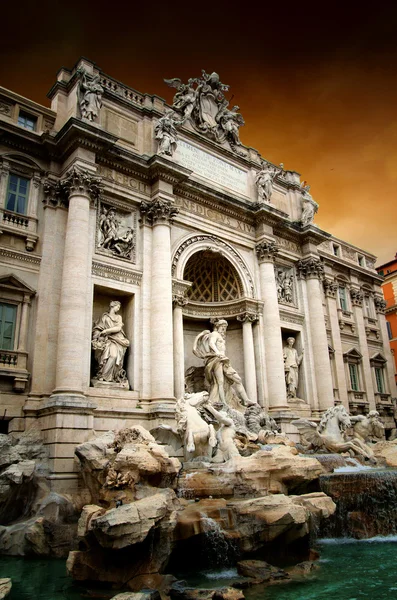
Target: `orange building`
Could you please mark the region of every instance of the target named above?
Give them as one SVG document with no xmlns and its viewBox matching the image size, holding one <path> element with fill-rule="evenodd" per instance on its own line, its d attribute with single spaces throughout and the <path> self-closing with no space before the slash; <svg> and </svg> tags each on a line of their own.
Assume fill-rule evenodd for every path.
<svg viewBox="0 0 397 600">
<path fill-rule="evenodd" d="M 383 292 L 386 303 L 386 313 L 387 326 L 391 349 L 394 359 L 396 383 L 397 381 L 397 252 L 394 259 L 376 268 L 380 275 L 384 276 L 384 282 L 382 285 Z"/>
</svg>

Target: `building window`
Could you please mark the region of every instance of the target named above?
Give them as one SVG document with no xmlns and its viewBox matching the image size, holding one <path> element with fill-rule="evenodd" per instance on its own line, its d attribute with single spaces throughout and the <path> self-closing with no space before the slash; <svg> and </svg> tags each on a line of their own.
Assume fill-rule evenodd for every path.
<svg viewBox="0 0 397 600">
<path fill-rule="evenodd" d="M 333 244 L 333 254 L 336 256 L 340 256 L 340 246 L 339 246 L 335 244 Z"/>
<path fill-rule="evenodd" d="M 351 389 L 354 391 L 359 391 L 359 384 L 358 369 L 356 364 L 351 364 L 351 363 L 347 366 L 349 366 L 349 370 Z"/>
<path fill-rule="evenodd" d="M 0 349 L 5 350 L 14 350 L 14 341 L 16 320 L 17 310 L 17 306 L 10 304 L 4 303 L 0 303 Z"/>
<path fill-rule="evenodd" d="M 384 395 L 385 391 L 385 386 L 384 379 L 383 368 L 379 367 L 375 367 L 375 374 L 377 391 L 378 392 Z"/>
<path fill-rule="evenodd" d="M 19 125 L 31 131 L 35 131 L 37 126 L 37 117 L 22 111 L 19 112 L 18 121 L 18 125 Z"/>
<path fill-rule="evenodd" d="M 14 174 L 10 174 L 8 182 L 6 208 L 7 210 L 22 214 L 26 214 L 27 210 L 28 196 L 29 184 L 29 180 Z"/>
<path fill-rule="evenodd" d="M 364 313 L 367 317 L 372 318 L 374 318 L 373 307 L 373 303 L 372 305 L 371 299 L 369 295 L 365 295 L 364 298 Z"/>
<path fill-rule="evenodd" d="M 390 341 L 393 337 L 392 326 L 390 322 L 388 321 L 386 321 L 387 330 L 388 332 L 388 337 Z"/>
<path fill-rule="evenodd" d="M 357 258 L 359 266 L 364 267 L 365 267 L 364 257 L 362 255 L 358 255 Z"/>
<path fill-rule="evenodd" d="M 343 286 L 339 286 L 338 292 L 340 308 L 344 311 L 348 311 L 347 297 L 346 292 L 346 288 Z"/>
</svg>

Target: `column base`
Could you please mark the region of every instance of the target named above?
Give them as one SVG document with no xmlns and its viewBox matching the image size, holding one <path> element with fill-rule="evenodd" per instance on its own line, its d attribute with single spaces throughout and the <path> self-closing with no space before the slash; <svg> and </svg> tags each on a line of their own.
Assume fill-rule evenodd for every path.
<svg viewBox="0 0 397 600">
<path fill-rule="evenodd" d="M 41 403 L 40 409 L 53 408 L 65 408 L 88 409 L 92 410 L 96 408 L 96 404 L 92 400 L 88 399 L 85 395 L 81 393 L 65 392 L 56 391 L 47 399 Z"/>
</svg>

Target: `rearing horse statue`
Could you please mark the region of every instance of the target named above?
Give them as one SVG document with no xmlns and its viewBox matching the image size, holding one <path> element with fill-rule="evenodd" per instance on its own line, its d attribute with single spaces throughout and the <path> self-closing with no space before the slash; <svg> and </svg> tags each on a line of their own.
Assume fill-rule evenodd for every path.
<svg viewBox="0 0 397 600">
<path fill-rule="evenodd" d="M 311 446 L 314 450 L 326 450 L 331 453 L 352 452 L 356 455 L 369 459 L 373 459 L 373 453 L 370 447 L 359 439 L 355 437 L 351 439 L 345 439 L 345 433 L 346 429 L 351 428 L 353 424 L 344 406 L 338 405 L 328 409 L 323 415 L 319 425 L 306 419 L 299 419 L 292 422 L 298 429 L 301 434 Z"/>
</svg>

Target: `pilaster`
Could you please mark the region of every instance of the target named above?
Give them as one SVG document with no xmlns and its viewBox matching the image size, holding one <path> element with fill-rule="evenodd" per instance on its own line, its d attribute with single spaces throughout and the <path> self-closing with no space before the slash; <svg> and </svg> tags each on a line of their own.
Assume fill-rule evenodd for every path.
<svg viewBox="0 0 397 600">
<path fill-rule="evenodd" d="M 386 365 L 388 384 L 392 398 L 397 398 L 397 389 L 394 371 L 394 361 L 391 352 L 385 316 L 386 308 L 386 301 L 380 296 L 375 295 L 374 300 L 375 308 L 381 333 L 381 337 L 383 344 L 383 351 L 387 361 Z"/>
<path fill-rule="evenodd" d="M 362 355 L 362 370 L 366 395 L 369 406 L 369 410 L 376 410 L 376 403 L 374 393 L 367 341 L 364 318 L 362 306 L 363 302 L 363 294 L 359 288 L 350 287 L 350 292 L 351 302 L 353 309 L 357 332 L 359 339 L 360 351 Z"/>
<path fill-rule="evenodd" d="M 332 344 L 335 354 L 334 354 L 336 382 L 339 394 L 339 399 L 346 409 L 349 410 L 349 404 L 343 356 L 343 351 L 341 339 L 337 306 L 337 299 L 338 285 L 336 281 L 329 279 L 324 279 L 323 284 L 330 324 Z"/>
</svg>

